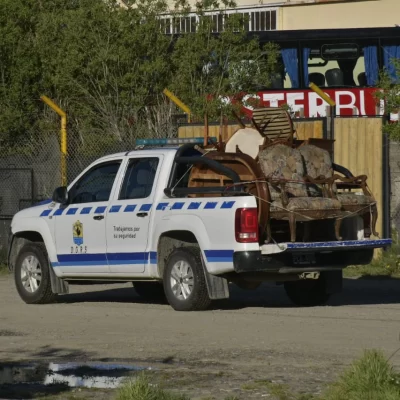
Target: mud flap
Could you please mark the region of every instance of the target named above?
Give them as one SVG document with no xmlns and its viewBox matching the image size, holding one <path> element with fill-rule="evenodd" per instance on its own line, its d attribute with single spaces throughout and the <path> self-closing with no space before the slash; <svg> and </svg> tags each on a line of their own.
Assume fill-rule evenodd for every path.
<svg viewBox="0 0 400 400">
<path fill-rule="evenodd" d="M 49 268 L 51 284 L 52 292 L 55 294 L 68 294 L 69 292 L 69 286 L 67 282 L 57 277 L 54 272 L 53 268 L 49 261 Z"/>
<path fill-rule="evenodd" d="M 326 292 L 329 294 L 333 294 L 342 292 L 343 280 L 343 274 L 342 270 L 338 270 L 340 271 L 324 271 L 321 275 L 325 282 Z"/>
<path fill-rule="evenodd" d="M 229 298 L 229 288 L 227 279 L 210 274 L 207 270 L 205 266 L 204 261 L 202 261 L 207 287 L 210 299 L 213 300 L 225 299 Z"/>
</svg>

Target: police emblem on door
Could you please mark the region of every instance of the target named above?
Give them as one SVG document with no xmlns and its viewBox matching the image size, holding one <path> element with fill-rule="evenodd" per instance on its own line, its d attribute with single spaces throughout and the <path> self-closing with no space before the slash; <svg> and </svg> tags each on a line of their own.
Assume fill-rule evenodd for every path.
<svg viewBox="0 0 400 400">
<path fill-rule="evenodd" d="M 75 244 L 79 246 L 83 244 L 83 225 L 78 219 L 73 225 L 73 240 Z"/>
</svg>

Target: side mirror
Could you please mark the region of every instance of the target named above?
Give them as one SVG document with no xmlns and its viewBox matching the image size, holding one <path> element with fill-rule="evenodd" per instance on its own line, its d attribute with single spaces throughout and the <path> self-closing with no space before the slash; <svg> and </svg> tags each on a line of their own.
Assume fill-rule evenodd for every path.
<svg viewBox="0 0 400 400">
<path fill-rule="evenodd" d="M 67 187 L 63 186 L 55 189 L 53 193 L 52 200 L 57 203 L 64 205 L 68 203 L 68 194 Z"/>
</svg>

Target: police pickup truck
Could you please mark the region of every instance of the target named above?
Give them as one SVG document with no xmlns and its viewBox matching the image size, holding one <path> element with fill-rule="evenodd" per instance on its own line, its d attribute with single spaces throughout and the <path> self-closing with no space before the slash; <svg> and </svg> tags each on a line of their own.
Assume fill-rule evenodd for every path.
<svg viewBox="0 0 400 400">
<path fill-rule="evenodd" d="M 256 198 L 236 186 L 217 196 L 205 196 L 201 188 L 188 188 L 187 183 L 187 172 L 192 165 L 204 163 L 229 176 L 231 171 L 214 160 L 208 159 L 196 150 L 196 143 L 187 143 L 179 147 L 150 147 L 106 156 L 92 163 L 67 187 L 59 187 L 54 191 L 53 198 L 17 213 L 12 219 L 8 259 L 10 270 L 14 271 L 16 287 L 21 299 L 29 304 L 49 303 L 55 301 L 57 295 L 67 293 L 69 284 L 79 281 L 90 283 L 97 281 L 108 282 L 132 282 L 137 293 L 147 299 L 163 297 L 177 311 L 205 310 L 214 299 L 229 298 L 229 284 L 233 283 L 244 289 L 256 289 L 264 280 L 283 284 L 290 299 L 297 305 L 311 306 L 325 303 L 331 294 L 342 290 L 342 269 L 349 265 L 370 263 L 374 249 L 389 246 L 391 239 L 376 240 L 360 239 L 343 241 L 262 243 L 259 238 Z"/>
</svg>

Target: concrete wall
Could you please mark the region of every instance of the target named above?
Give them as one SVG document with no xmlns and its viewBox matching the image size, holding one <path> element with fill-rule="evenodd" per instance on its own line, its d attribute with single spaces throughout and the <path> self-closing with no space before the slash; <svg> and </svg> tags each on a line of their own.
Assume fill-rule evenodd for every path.
<svg viewBox="0 0 400 400">
<path fill-rule="evenodd" d="M 369 27 L 394 27 L 396 23 L 400 25 L 400 0 L 375 0 L 371 1 L 356 1 L 340 3 L 315 4 L 294 6 L 281 7 L 282 17 L 282 24 L 280 29 L 289 30 L 312 29 L 322 29 Z"/>
</svg>

